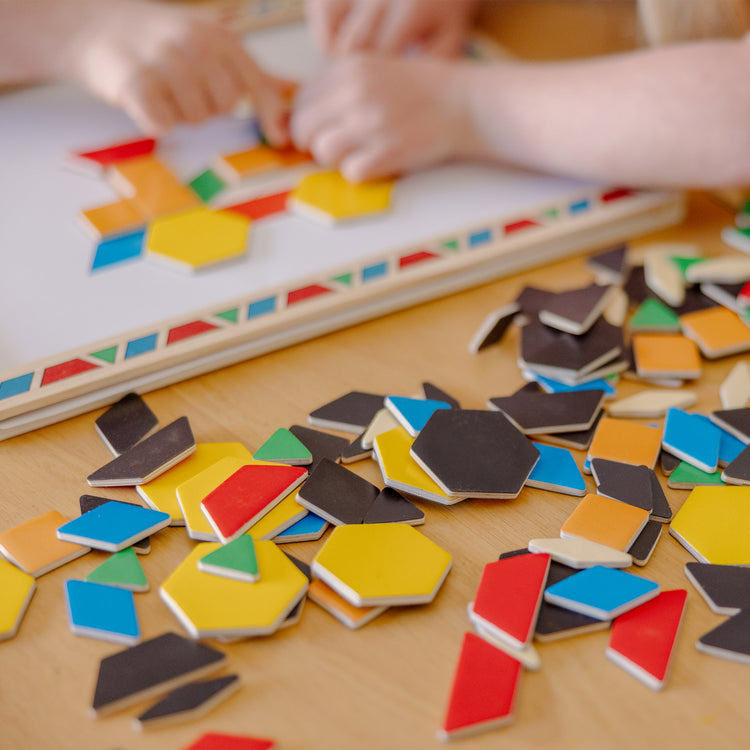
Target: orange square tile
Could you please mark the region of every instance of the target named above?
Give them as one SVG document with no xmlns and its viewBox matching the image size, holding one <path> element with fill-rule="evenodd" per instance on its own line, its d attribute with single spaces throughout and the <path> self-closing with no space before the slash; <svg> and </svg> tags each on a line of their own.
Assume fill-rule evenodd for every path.
<svg viewBox="0 0 750 750">
<path fill-rule="evenodd" d="M 131 199 L 135 208 L 148 218 L 154 218 L 186 210 L 199 204 L 199 198 L 186 186 L 181 184 L 176 175 L 159 159 L 149 156 L 130 160 L 115 165 L 110 171 L 110 182 L 123 195 Z"/>
<path fill-rule="evenodd" d="M 139 192 L 133 200 L 134 204 L 149 218 L 158 218 L 191 209 L 201 205 L 196 195 L 185 186 L 178 185 L 166 186 L 152 192 Z"/>
<path fill-rule="evenodd" d="M 750 329 L 740 318 L 736 313 L 724 307 L 715 307 L 682 315 L 680 321 L 684 333 L 697 344 L 701 351 L 706 357 L 711 358 L 726 356 L 750 350 Z"/>
<path fill-rule="evenodd" d="M 644 465 L 654 469 L 661 447 L 662 431 L 659 427 L 652 427 L 627 420 L 622 420 L 604 416 L 600 421 L 590 447 L 588 455 L 589 459 L 599 458 L 637 465 Z"/>
<path fill-rule="evenodd" d="M 95 237 L 102 238 L 134 230 L 144 225 L 146 219 L 128 198 L 113 203 L 81 211 L 80 215 L 87 229 L 93 233 Z"/>
<path fill-rule="evenodd" d="M 700 356 L 695 342 L 685 336 L 677 334 L 638 334 L 633 336 L 633 354 L 637 371 L 640 376 L 661 378 L 670 377 L 693 379 L 699 378 L 701 374 L 701 365 Z"/>
<path fill-rule="evenodd" d="M 153 156 L 144 156 L 117 163 L 108 171 L 108 178 L 115 189 L 124 196 L 132 198 L 141 193 L 150 193 L 157 189 L 180 184 L 179 179 L 165 163 Z"/>
<path fill-rule="evenodd" d="M 59 540 L 56 535 L 57 529 L 70 520 L 57 511 L 50 511 L 4 532 L 0 536 L 0 551 L 7 559 L 32 576 L 37 577 L 89 552 L 91 548 Z"/>
<path fill-rule="evenodd" d="M 277 150 L 264 145 L 248 150 L 220 156 L 217 165 L 222 173 L 236 180 L 278 169 L 286 164 Z"/>
<path fill-rule="evenodd" d="M 586 539 L 626 552 L 651 517 L 649 512 L 622 502 L 594 494 L 587 494 L 561 527 L 561 538 L 570 537 Z"/>
<path fill-rule="evenodd" d="M 356 607 L 341 596 L 336 591 L 318 578 L 310 582 L 307 594 L 310 599 L 352 629 L 357 629 L 373 619 L 388 608 L 384 606 Z"/>
</svg>

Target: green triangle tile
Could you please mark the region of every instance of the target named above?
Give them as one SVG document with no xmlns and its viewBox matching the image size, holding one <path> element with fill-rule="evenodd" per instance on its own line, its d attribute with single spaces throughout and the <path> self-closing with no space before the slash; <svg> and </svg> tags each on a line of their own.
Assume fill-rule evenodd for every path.
<svg viewBox="0 0 750 750">
<path fill-rule="evenodd" d="M 259 580 L 260 576 L 253 538 L 249 534 L 244 534 L 201 558 L 198 562 L 198 568 L 204 572 L 244 581 L 253 582 Z"/>
<path fill-rule="evenodd" d="M 209 201 L 224 189 L 225 184 L 212 169 L 208 169 L 188 183 L 188 185 L 204 203 Z"/>
<path fill-rule="evenodd" d="M 551 209 L 544 211 L 542 214 L 543 217 L 551 218 L 555 219 L 559 217 L 559 210 L 557 209 Z"/>
<path fill-rule="evenodd" d="M 239 313 L 239 308 L 233 308 L 233 309 L 225 311 L 224 312 L 215 314 L 214 317 L 221 318 L 230 322 L 235 323 L 238 321 Z"/>
<path fill-rule="evenodd" d="M 691 488 L 696 485 L 700 486 L 711 485 L 724 485 L 725 483 L 721 478 L 722 470 L 720 469 L 712 473 L 708 473 L 701 470 L 682 460 L 668 478 L 668 485 L 673 488 Z"/>
<path fill-rule="evenodd" d="M 334 277 L 333 277 L 332 281 L 347 285 L 352 285 L 353 275 L 352 273 L 347 273 Z"/>
<path fill-rule="evenodd" d="M 630 327 L 631 331 L 680 331 L 680 324 L 678 316 L 670 309 L 658 300 L 650 298 L 645 300 L 635 312 L 630 322 Z"/>
<path fill-rule="evenodd" d="M 110 585 L 136 592 L 144 592 L 149 590 L 149 584 L 135 550 L 131 548 L 127 548 L 112 555 L 88 575 L 85 580 L 91 582 Z"/>
<path fill-rule="evenodd" d="M 688 257 L 670 256 L 671 262 L 678 267 L 683 278 L 685 278 L 687 269 L 691 266 L 707 259 L 704 257 Z"/>
<path fill-rule="evenodd" d="M 90 357 L 91 356 L 105 361 L 113 364 L 116 358 L 117 350 L 117 345 L 95 352 L 91 353 Z"/>
<path fill-rule="evenodd" d="M 443 248 L 451 250 L 459 250 L 459 242 L 456 238 L 456 240 L 452 240 L 444 242 L 441 245 Z"/>
<path fill-rule="evenodd" d="M 294 465 L 306 465 L 312 463 L 312 454 L 304 444 L 291 432 L 285 428 L 280 428 L 265 442 L 260 446 L 253 456 L 254 460 L 270 461 Z"/>
</svg>

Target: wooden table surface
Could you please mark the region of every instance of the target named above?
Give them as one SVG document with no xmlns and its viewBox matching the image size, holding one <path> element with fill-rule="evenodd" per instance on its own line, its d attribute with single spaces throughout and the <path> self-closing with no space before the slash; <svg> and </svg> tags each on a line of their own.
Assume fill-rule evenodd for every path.
<svg viewBox="0 0 750 750">
<path fill-rule="evenodd" d="M 300 623 L 275 635 L 222 646 L 229 659 L 228 670 L 241 674 L 242 689 L 204 719 L 140 735 L 129 723 L 141 705 L 99 720 L 88 716 L 99 660 L 120 647 L 70 634 L 63 597 L 63 581 L 84 576 L 107 557 L 97 551 L 42 577 L 17 637 L 0 645 L 0 748 L 46 750 L 180 749 L 204 731 L 222 731 L 272 737 L 284 749 L 434 748 L 463 632 L 470 629 L 466 614 L 484 564 L 536 537 L 557 536 L 561 524 L 578 502 L 576 498 L 525 488 L 515 501 L 472 500 L 447 508 L 422 501 L 427 520 L 421 531 L 455 556 L 453 567 L 435 601 L 431 605 L 390 610 L 359 631 L 350 631 L 314 604 L 308 602 Z M 526 283 L 562 290 L 591 280 L 582 258 L 573 258 L 394 314 L 148 394 L 146 399 L 163 424 L 187 414 L 199 442 L 240 441 L 253 451 L 278 427 L 305 422 L 308 411 L 352 389 L 411 395 L 428 379 L 456 396 L 466 408 L 483 408 L 488 397 L 509 394 L 523 383 L 516 362 L 518 334 L 513 329 L 501 345 L 474 357 L 467 353 L 467 342 L 486 313 L 512 299 Z M 606 631 L 537 646 L 543 668 L 523 675 L 513 725 L 460 742 L 466 748 L 722 748 L 747 746 L 750 668 L 698 653 L 695 639 L 721 622 L 689 584 L 682 569 L 691 556 L 665 532 L 644 574 L 668 588 L 683 587 L 689 590 L 688 607 L 668 685 L 656 694 L 605 658 Z M 50 509 L 77 516 L 79 495 L 87 492 L 86 475 L 110 458 L 93 425 L 97 411 L 0 444 L 0 527 L 7 528 Z M 168 528 L 153 537 L 151 554 L 141 558 L 152 591 L 135 595 L 144 638 L 182 628 L 158 596 L 158 586 L 194 545 L 182 528 Z M 725 252 L 718 235 L 732 215 L 704 195 L 691 196 L 688 218 L 681 226 L 638 239 L 696 241 L 709 253 Z M 719 408 L 718 385 L 738 359 L 734 357 L 706 364 L 697 388 L 701 412 Z M 293 554 L 309 562 L 323 542 L 284 545 Z M 383 486 L 374 461 L 351 465 L 354 471 Z M 117 499 L 138 500 L 134 490 L 122 489 L 104 493 Z M 675 511 L 688 492 L 667 490 Z M 635 392 L 641 386 L 622 380 L 619 396 Z"/>
</svg>

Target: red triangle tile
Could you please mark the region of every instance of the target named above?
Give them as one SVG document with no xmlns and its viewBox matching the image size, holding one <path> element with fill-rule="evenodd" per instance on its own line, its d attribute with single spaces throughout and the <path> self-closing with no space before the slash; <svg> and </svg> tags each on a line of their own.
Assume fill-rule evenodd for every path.
<svg viewBox="0 0 750 750">
<path fill-rule="evenodd" d="M 550 559 L 548 554 L 530 554 L 501 559 L 485 566 L 472 609 L 471 618 L 481 620 L 483 625 L 499 638 L 518 648 L 524 648 L 529 642 L 533 634 L 548 572 Z"/>
<path fill-rule="evenodd" d="M 481 731 L 499 726 L 512 720 L 516 694 L 522 669 L 520 662 L 472 633 L 465 633 L 448 705 L 442 726 L 438 733 L 439 739 L 447 739 L 452 737 Z"/>
<path fill-rule="evenodd" d="M 653 689 L 660 689 L 664 684 L 686 602 L 687 592 L 682 589 L 661 592 L 657 597 L 634 609 L 616 618 L 613 625 L 607 652 L 607 656 Z"/>
</svg>

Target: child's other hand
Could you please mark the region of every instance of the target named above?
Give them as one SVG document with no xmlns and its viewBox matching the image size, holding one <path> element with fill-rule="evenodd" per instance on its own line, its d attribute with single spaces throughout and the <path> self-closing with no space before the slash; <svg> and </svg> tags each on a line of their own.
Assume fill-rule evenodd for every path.
<svg viewBox="0 0 750 750">
<path fill-rule="evenodd" d="M 181 122 L 199 123 L 213 116 L 230 112 L 242 97 L 249 95 L 254 103 L 264 131 L 273 143 L 281 146 L 287 139 L 284 99 L 284 83 L 262 71 L 247 53 L 236 35 L 217 20 L 188 8 L 140 0 L 121 0 L 111 3 L 103 3 L 98 13 L 94 6 L 79 35 L 82 42 L 72 54 L 69 73 L 110 104 L 124 109 L 141 128 L 148 132 L 158 134 Z"/>
<path fill-rule="evenodd" d="M 426 53 L 444 56 L 456 55 L 460 52 L 477 0 L 306 0 L 308 18 L 314 37 L 325 52 L 342 55 L 360 52 L 400 53 L 415 47 Z"/>
<path fill-rule="evenodd" d="M 472 155 L 475 150 L 475 138 L 467 99 L 473 66 L 423 57 L 406 59 L 357 56 L 335 62 L 323 75 L 301 89 L 297 96 L 291 122 L 291 133 L 297 148 L 310 151 L 321 165 L 339 168 L 346 178 L 354 182 L 414 170 L 455 157 Z"/>
</svg>

